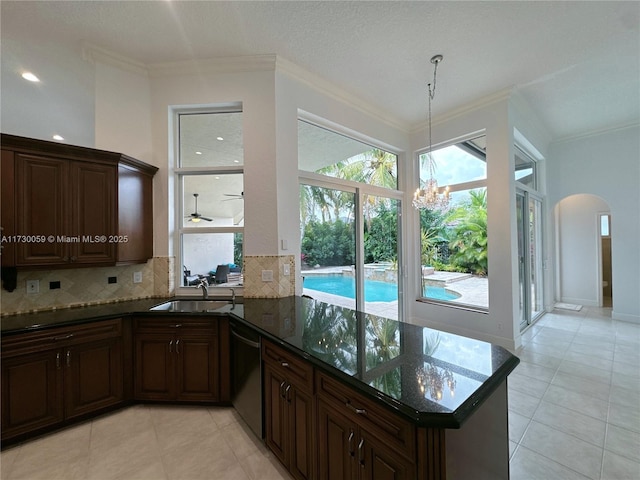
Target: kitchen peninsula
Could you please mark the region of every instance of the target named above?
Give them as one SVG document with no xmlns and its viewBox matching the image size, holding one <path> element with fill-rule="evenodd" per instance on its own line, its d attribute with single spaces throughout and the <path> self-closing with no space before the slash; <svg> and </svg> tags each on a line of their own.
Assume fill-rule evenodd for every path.
<svg viewBox="0 0 640 480">
<path fill-rule="evenodd" d="M 141 325 L 173 329 L 172 337 L 161 349 L 181 352 L 197 330 L 209 339 L 199 358 L 212 358 L 219 369 L 208 376 L 218 381 L 208 403 L 229 402 L 229 321 L 240 323 L 261 335 L 265 441 L 295 478 L 368 478 L 421 479 L 462 478 L 508 478 L 508 434 L 506 378 L 520 360 L 501 347 L 447 333 L 366 314 L 297 296 L 276 299 L 244 299 L 243 303 L 225 305 L 213 311 L 181 313 L 148 310 L 159 298 L 32 314 L 2 317 L 2 403 L 3 441 L 16 402 L 11 393 L 12 381 L 20 372 L 16 359 L 47 349 L 52 350 L 50 369 L 64 369 L 67 351 L 72 365 L 76 351 L 55 346 L 76 337 L 60 339 L 60 329 L 84 328 L 100 325 L 111 340 L 108 359 L 119 358 L 111 364 L 121 385 L 108 409 L 140 400 L 133 385 L 139 381 L 140 342 L 136 340 Z"/>
</svg>

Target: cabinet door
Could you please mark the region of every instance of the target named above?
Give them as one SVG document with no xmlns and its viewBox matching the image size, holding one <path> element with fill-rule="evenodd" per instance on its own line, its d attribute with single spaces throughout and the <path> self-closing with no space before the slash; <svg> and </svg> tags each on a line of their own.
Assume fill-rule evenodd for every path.
<svg viewBox="0 0 640 480">
<path fill-rule="evenodd" d="M 64 349 L 65 401 L 65 418 L 71 418 L 120 403 L 123 399 L 123 386 L 122 341 L 118 339 L 108 339 L 103 341 L 80 345 Z"/>
<path fill-rule="evenodd" d="M 16 158 L 16 192 L 17 206 L 16 233 L 25 236 L 35 235 L 47 237 L 53 236 L 56 241 L 32 242 L 18 242 L 16 264 L 20 266 L 65 264 L 68 260 L 68 243 L 57 241 L 58 236 L 72 236 L 69 224 L 70 216 L 67 209 L 68 197 L 68 180 L 69 162 L 65 160 L 17 153 Z"/>
<path fill-rule="evenodd" d="M 15 227 L 15 206 L 16 202 L 15 189 L 15 171 L 14 152 L 10 150 L 1 150 L 0 165 L 0 236 L 12 236 L 16 234 Z M 15 242 L 5 242 L 0 245 L 0 259 L 2 267 L 11 267 L 15 266 L 16 259 L 15 254 Z"/>
<path fill-rule="evenodd" d="M 290 437 L 288 431 L 287 408 L 287 403 L 285 397 L 285 389 L 287 385 L 286 379 L 280 370 L 272 367 L 270 363 L 265 362 L 264 367 L 264 401 L 265 423 L 265 441 L 267 445 L 283 464 L 288 466 L 289 454 L 288 444 Z"/>
<path fill-rule="evenodd" d="M 285 386 L 285 398 L 288 404 L 288 415 L 290 438 L 290 451 L 289 470 L 293 477 L 300 480 L 308 480 L 316 478 L 314 470 L 315 463 L 314 459 L 315 451 L 315 436 L 313 430 L 313 396 L 305 392 L 294 385 L 288 392 Z"/>
<path fill-rule="evenodd" d="M 1 405 L 2 427 L 2 440 L 43 427 L 50 426 L 63 420 L 62 390 L 62 362 L 60 350 L 48 350 L 40 352 L 2 359 L 2 401 Z"/>
<path fill-rule="evenodd" d="M 84 162 L 71 162 L 71 201 L 72 235 L 80 236 L 80 241 L 71 243 L 70 262 L 81 264 L 113 264 L 116 260 L 117 217 L 116 210 L 116 183 L 117 173 L 115 165 L 107 165 Z"/>
<path fill-rule="evenodd" d="M 153 256 L 153 221 L 152 194 L 153 176 L 131 166 L 121 164 L 118 168 L 118 235 L 127 236 L 127 241 L 117 243 L 117 260 L 118 264 L 139 263 L 145 262 Z"/>
<path fill-rule="evenodd" d="M 361 480 L 411 480 L 416 478 L 416 467 L 399 455 L 392 449 L 375 436 L 370 434 L 365 430 L 361 430 L 357 448 L 356 457 L 361 472 L 360 477 Z"/>
<path fill-rule="evenodd" d="M 200 334 L 190 334 L 182 332 L 176 338 L 173 351 L 176 359 L 176 369 L 177 399 L 187 401 L 217 401 L 219 397 L 219 370 L 218 360 L 219 350 L 217 337 Z"/>
<path fill-rule="evenodd" d="M 137 334 L 135 342 L 135 359 L 136 363 L 134 385 L 135 383 L 135 398 L 139 400 L 170 400 L 175 398 L 174 363 L 174 345 L 175 341 L 173 335 L 159 334 Z"/>
<path fill-rule="evenodd" d="M 358 434 L 356 427 L 350 422 L 348 418 L 340 413 L 337 408 L 319 398 L 318 403 L 318 462 L 319 480 L 345 480 L 358 478 L 355 457 L 358 439 Z"/>
</svg>

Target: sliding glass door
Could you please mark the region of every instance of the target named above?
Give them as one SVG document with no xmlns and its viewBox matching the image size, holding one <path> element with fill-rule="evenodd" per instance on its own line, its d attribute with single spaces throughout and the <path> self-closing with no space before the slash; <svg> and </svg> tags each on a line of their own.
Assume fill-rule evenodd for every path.
<svg viewBox="0 0 640 480">
<path fill-rule="evenodd" d="M 537 317 L 543 313 L 544 304 L 543 299 L 543 268 L 544 270 L 542 239 L 542 200 L 527 191 L 518 190 L 516 196 L 519 270 L 519 298 L 520 324 L 522 329 L 532 323 Z"/>
<path fill-rule="evenodd" d="M 400 318 L 400 303 L 399 246 L 401 200 L 384 196 L 362 193 L 360 187 L 342 189 L 301 183 L 300 192 L 301 216 L 301 271 L 303 279 L 303 293 L 326 302 L 393 319 Z"/>
</svg>

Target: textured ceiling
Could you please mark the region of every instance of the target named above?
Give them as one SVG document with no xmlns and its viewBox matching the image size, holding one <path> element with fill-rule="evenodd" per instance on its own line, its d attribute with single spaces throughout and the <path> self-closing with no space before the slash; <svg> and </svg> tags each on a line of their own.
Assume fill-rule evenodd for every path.
<svg viewBox="0 0 640 480">
<path fill-rule="evenodd" d="M 445 58 L 438 70 L 438 92 L 433 106 L 434 114 L 445 113 L 512 86 L 526 99 L 555 139 L 638 122 L 640 107 L 640 2 L 526 2 L 452 2 L 395 1 L 391 2 L 212 2 L 153 1 L 149 2 L 21 2 L 1 1 L 3 54 L 15 60 L 22 39 L 41 40 L 43 47 L 55 42 L 79 47 L 84 40 L 147 65 L 196 58 L 265 54 L 277 54 L 378 108 L 409 128 L 425 121 L 426 85 L 432 74 L 431 56 L 440 52 Z"/>
</svg>

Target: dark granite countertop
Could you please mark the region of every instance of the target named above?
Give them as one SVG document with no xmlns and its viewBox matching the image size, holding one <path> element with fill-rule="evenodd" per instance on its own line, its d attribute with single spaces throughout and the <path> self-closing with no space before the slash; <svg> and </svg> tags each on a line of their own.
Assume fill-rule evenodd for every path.
<svg viewBox="0 0 640 480">
<path fill-rule="evenodd" d="M 241 303 L 225 306 L 215 311 L 195 315 L 228 315 L 256 329 L 265 337 L 300 355 L 321 369 L 413 421 L 416 425 L 450 428 L 459 428 L 519 363 L 519 359 L 502 347 L 465 337 L 363 313 L 302 297 L 287 297 L 278 299 L 243 299 Z M 129 314 L 160 315 L 184 315 L 167 312 L 149 312 L 149 308 L 165 301 L 161 299 L 141 300 L 31 314 L 1 317 L 3 335 L 121 316 Z"/>
</svg>

